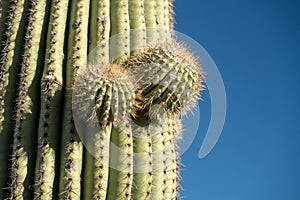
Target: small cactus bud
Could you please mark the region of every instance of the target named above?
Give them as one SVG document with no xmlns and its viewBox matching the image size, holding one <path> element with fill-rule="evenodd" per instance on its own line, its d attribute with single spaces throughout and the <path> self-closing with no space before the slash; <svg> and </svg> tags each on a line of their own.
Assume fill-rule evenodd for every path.
<svg viewBox="0 0 300 200">
<path fill-rule="evenodd" d="M 141 101 L 147 106 L 157 103 L 163 105 L 167 110 L 178 113 L 185 113 L 192 108 L 200 97 L 200 92 L 203 88 L 202 81 L 203 83 L 203 77 L 201 68 L 198 62 L 186 47 L 173 41 L 168 41 L 153 47 L 146 48 L 130 58 L 126 63 L 127 67 L 133 68 L 133 73 L 138 79 L 138 83 L 141 94 Z"/>
</svg>

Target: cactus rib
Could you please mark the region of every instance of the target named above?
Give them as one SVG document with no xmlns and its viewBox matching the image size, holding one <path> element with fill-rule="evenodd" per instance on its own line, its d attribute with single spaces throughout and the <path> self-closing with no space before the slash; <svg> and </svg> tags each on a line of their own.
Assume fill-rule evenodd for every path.
<svg viewBox="0 0 300 200">
<path fill-rule="evenodd" d="M 158 27 L 157 15 L 156 10 L 156 0 L 144 0 L 144 10 L 145 22 L 147 30 L 147 44 L 148 44 L 152 45 L 156 43 L 159 36 Z"/>
<path fill-rule="evenodd" d="M 69 31 L 67 62 L 65 73 L 65 78 L 64 87 L 65 93 L 63 118 L 61 152 L 61 156 L 60 189 L 59 194 L 62 194 L 65 199 L 80 199 L 81 193 L 81 176 L 82 166 L 83 146 L 82 142 L 76 132 L 76 131 L 72 114 L 72 87 L 79 68 L 84 68 L 87 56 L 88 17 L 89 11 L 89 0 L 77 0 L 72 2 L 70 26 Z"/>
<path fill-rule="evenodd" d="M 108 0 L 93 0 L 95 1 L 91 1 L 91 5 L 90 26 L 89 36 L 90 40 L 89 51 L 95 50 L 96 52 L 96 63 L 100 63 L 103 65 L 109 63 L 109 46 L 108 41 L 110 34 L 110 28 L 111 24 L 110 19 L 110 1 Z"/>
<path fill-rule="evenodd" d="M 35 133 L 37 130 L 37 125 L 36 123 L 39 110 L 38 104 L 39 98 L 38 94 L 39 94 L 37 85 L 39 81 L 36 77 L 40 75 L 41 71 L 38 67 L 39 63 L 38 57 L 40 49 L 40 46 L 35 44 L 39 43 L 41 38 L 44 22 L 44 20 L 37 20 L 38 18 L 44 19 L 45 15 L 46 3 L 44 2 L 39 3 L 35 0 L 31 0 L 30 3 L 31 8 L 29 16 L 29 23 L 27 29 L 25 51 L 21 67 L 20 81 L 16 103 L 15 116 L 14 140 L 13 149 L 12 162 L 11 183 L 12 187 L 10 193 L 10 199 L 27 199 L 32 198 L 33 194 L 29 189 L 33 184 L 35 157 L 35 152 L 33 147 L 35 147 Z"/>
<path fill-rule="evenodd" d="M 147 117 L 143 114 L 139 113 L 139 117 L 133 127 L 134 145 L 133 149 L 134 155 L 134 173 L 133 178 L 132 195 L 132 199 L 136 200 L 141 199 L 151 199 L 151 191 L 153 171 L 152 167 L 153 163 L 152 158 L 152 142 L 151 138 L 155 128 L 147 122 Z"/>
<path fill-rule="evenodd" d="M 131 29 L 130 36 L 130 48 L 135 51 L 139 49 L 144 48 L 146 45 L 146 29 L 144 13 L 144 1 L 142 0 L 129 0 L 129 9 L 130 29 Z"/>
<path fill-rule="evenodd" d="M 107 199 L 128 200 L 132 199 L 131 194 L 133 179 L 133 145 L 132 130 L 130 125 L 123 122 L 119 126 L 112 129 L 111 136 L 111 140 L 112 144 L 117 147 L 117 150 L 110 148 L 110 166 L 117 166 L 118 168 L 110 167 L 109 174 L 108 188 L 107 195 Z"/>
<path fill-rule="evenodd" d="M 100 65 L 101 66 L 105 66 L 105 64 L 109 63 L 109 46 L 108 41 L 110 34 L 110 0 L 95 0 L 91 1 L 90 10 L 90 20 L 89 37 L 90 39 L 89 52 L 93 52 L 96 56 L 92 62 Z M 101 197 L 105 198 L 105 195 L 102 194 L 106 192 L 107 184 L 107 179 L 100 175 L 103 171 L 108 173 L 108 166 L 104 165 L 101 161 L 96 160 L 87 149 L 84 149 L 84 160 L 85 164 L 83 170 L 83 199 L 92 199 L 95 195 L 99 200 Z M 99 195 L 98 195 L 95 188 L 97 186 L 101 191 Z M 104 142 L 109 140 L 110 134 L 109 137 L 102 138 Z M 87 133 L 93 133 L 93 131 L 86 130 Z M 97 146 L 101 146 L 100 140 Z M 92 151 L 95 152 L 95 145 Z M 104 134 L 106 137 L 109 134 Z M 97 69 L 97 71 L 101 69 Z M 90 73 L 93 74 L 94 72 Z"/>
<path fill-rule="evenodd" d="M 36 184 L 35 189 L 35 199 L 53 199 L 57 194 L 57 189 L 55 181 L 55 176 L 58 166 L 58 158 L 59 140 L 57 140 L 61 125 L 61 121 L 60 110 L 62 106 L 62 75 L 63 66 L 62 68 L 64 54 L 63 47 L 64 40 L 68 6 L 68 0 L 54 0 L 52 2 L 51 13 L 48 32 L 46 60 L 45 66 L 42 78 L 41 89 L 42 94 L 41 101 L 41 105 L 38 142 L 38 148 L 36 166 L 36 175 L 35 180 Z"/>
<path fill-rule="evenodd" d="M 19 63 L 21 55 L 22 47 L 23 40 L 22 40 L 24 33 L 22 32 L 25 27 L 26 12 L 22 12 L 27 9 L 27 3 L 23 0 L 11 0 L 9 4 L 8 14 L 7 19 L 5 33 L 5 41 L 2 48 L 1 52 L 0 65 L 0 144 L 0 159 L 2 166 L 0 169 L 1 178 L 0 181 L 0 196 L 5 196 L 4 188 L 9 187 L 7 186 L 9 171 L 9 160 L 8 155 L 12 155 L 11 154 L 10 146 L 12 142 L 13 134 L 11 133 L 13 128 L 12 121 L 14 102 L 15 95 L 16 93 L 18 74 L 20 70 Z"/>
<path fill-rule="evenodd" d="M 110 9 L 110 16 L 111 24 L 113 24 L 113 26 L 111 26 L 111 30 L 110 37 L 115 36 L 114 43 L 110 42 L 110 60 L 115 60 L 115 62 L 119 62 L 122 63 L 122 61 L 128 57 L 130 53 L 130 30 L 129 17 L 128 0 L 111 0 Z"/>
</svg>

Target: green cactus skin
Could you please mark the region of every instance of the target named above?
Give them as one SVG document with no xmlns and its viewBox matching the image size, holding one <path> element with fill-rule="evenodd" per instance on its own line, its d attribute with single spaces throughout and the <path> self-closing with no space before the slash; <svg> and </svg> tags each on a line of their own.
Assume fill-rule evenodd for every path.
<svg viewBox="0 0 300 200">
<path fill-rule="evenodd" d="M 156 0 L 144 0 L 144 12 L 146 27 L 148 28 L 147 33 L 147 35 L 146 40 L 147 38 L 147 44 L 149 44 L 151 45 L 156 43 L 159 36 L 158 24 L 156 10 Z"/>
<path fill-rule="evenodd" d="M 31 0 L 30 3 L 29 23 L 27 27 L 25 50 L 21 67 L 20 82 L 18 89 L 15 112 L 15 119 L 14 138 L 12 159 L 11 186 L 9 199 L 33 199 L 33 193 L 32 189 L 34 182 L 35 146 L 36 145 L 35 134 L 38 127 L 36 121 L 38 120 L 39 108 L 39 88 L 38 86 L 40 82 L 39 78 L 42 72 L 42 68 L 38 67 L 42 64 L 38 56 L 40 51 L 42 51 L 42 46 L 34 44 L 39 44 L 44 28 L 44 24 L 46 13 L 46 2 L 39 2 L 36 0 Z"/>
<path fill-rule="evenodd" d="M 76 132 L 76 131 L 72 115 L 72 87 L 74 84 L 74 78 L 79 68 L 85 67 L 87 57 L 88 35 L 89 0 L 77 0 L 72 2 L 71 15 L 68 41 L 67 66 L 66 64 L 64 90 L 65 90 L 64 101 L 63 123 L 62 130 L 61 160 L 60 183 L 59 194 L 61 194 L 64 199 L 80 199 L 81 193 L 81 174 L 82 168 L 83 146 L 82 142 Z"/>
<path fill-rule="evenodd" d="M 130 43 L 131 49 L 136 50 L 140 49 L 146 46 L 147 41 L 146 38 L 146 29 L 144 11 L 144 1 L 142 0 L 129 0 L 129 14 L 130 24 L 130 28 L 136 31 L 131 31 L 130 38 Z M 133 53 L 135 52 L 130 52 Z"/>
<path fill-rule="evenodd" d="M 156 12 L 157 20 L 156 18 L 157 24 L 157 26 L 159 30 L 159 39 L 162 41 L 166 40 L 165 29 L 169 28 L 167 26 L 166 28 L 165 20 L 166 22 L 165 18 L 165 14 L 164 3 L 165 0 L 156 0 Z"/>
<path fill-rule="evenodd" d="M 93 62 L 102 65 L 109 63 L 109 46 L 108 41 L 110 34 L 110 0 L 95 0 L 91 1 L 90 12 L 90 23 L 89 36 L 90 40 L 89 51 L 91 52 L 92 50 L 96 51 L 96 55 L 98 55 Z M 85 149 L 84 152 L 84 157 L 83 180 L 83 199 L 91 199 L 95 197 L 94 199 L 105 199 L 106 195 L 107 184 L 108 176 L 108 166 L 103 164 L 103 161 L 94 158 L 89 151 Z M 106 157 L 103 156 L 103 160 L 106 161 L 109 157 L 108 151 L 109 151 L 110 131 L 108 130 L 108 134 L 104 130 L 101 140 L 97 140 L 97 136 L 100 137 L 101 133 L 95 133 L 95 138 L 97 142 L 93 149 L 98 148 L 105 146 L 104 150 Z M 100 157 L 104 153 L 100 150 L 96 156 L 96 157 Z M 91 133 L 94 131 L 87 130 L 85 131 Z M 110 125 L 106 128 L 109 129 Z"/>
<path fill-rule="evenodd" d="M 102 47 L 96 49 L 97 53 L 95 54 L 100 55 L 96 57 L 95 63 L 100 63 L 103 65 L 109 63 L 109 46 L 108 41 L 110 34 L 110 28 L 111 24 L 110 17 L 110 1 L 108 0 L 93 0 L 95 1 L 91 1 L 91 8 L 90 23 L 89 36 L 90 40 L 89 51 L 93 51 L 98 46 Z"/>
<path fill-rule="evenodd" d="M 12 143 L 12 136 L 13 138 L 12 129 L 13 129 L 12 120 L 14 105 L 14 100 L 16 95 L 18 74 L 20 70 L 19 65 L 20 61 L 24 35 L 26 12 L 22 12 L 27 9 L 27 3 L 24 3 L 24 0 L 14 0 L 9 2 L 9 7 L 8 14 L 5 29 L 5 35 L 2 49 L 1 53 L 0 64 L 0 145 L 0 160 L 1 164 L 0 171 L 1 176 L 0 181 L 0 196 L 5 196 L 4 188 L 8 188 L 9 164 L 9 155 L 11 155 L 11 151 L 10 147 Z"/>
<path fill-rule="evenodd" d="M 177 162 L 178 164 L 177 147 L 176 142 L 179 138 L 181 133 L 181 123 L 178 118 L 179 117 L 174 116 L 169 122 L 169 126 L 173 128 L 172 131 L 166 132 L 164 134 L 165 141 L 164 141 L 167 146 L 166 147 L 162 152 L 163 152 L 163 166 L 165 166 L 163 169 L 163 180 L 164 186 L 163 191 L 164 199 L 175 199 L 178 197 L 178 193 L 179 189 L 177 183 L 178 183 L 177 176 L 178 178 L 178 173 Z"/>
<path fill-rule="evenodd" d="M 173 121 L 179 122 L 176 120 L 176 116 L 169 115 L 165 113 L 160 111 L 157 112 L 156 117 L 157 123 L 156 121 L 158 132 L 153 133 L 155 134 L 152 136 L 153 168 L 152 172 L 153 176 L 151 188 L 151 199 L 172 199 L 168 193 L 169 189 L 170 190 L 176 189 L 176 187 L 171 187 L 174 185 L 167 183 L 168 179 L 167 172 L 168 174 L 168 168 L 172 167 L 171 166 L 170 159 L 174 159 L 173 157 L 177 154 L 170 154 L 169 151 L 172 146 L 172 140 L 168 134 L 172 133 L 177 130 L 173 130 L 179 125 L 174 126 Z M 178 134 L 176 133 L 174 136 Z"/>
<path fill-rule="evenodd" d="M 174 24 L 173 0 L 56 0 L 50 1 L 28 0 L 0 1 L 0 40 L 5 42 L 0 45 L 1 56 L 0 85 L 0 188 L 6 187 L 10 190 L 0 190 L 0 198 L 15 199 L 36 199 L 41 200 L 76 199 L 113 199 L 120 200 L 159 199 L 174 200 L 179 199 L 179 163 L 177 142 L 180 137 L 181 127 L 179 116 L 190 110 L 199 98 L 199 91 L 203 90 L 201 69 L 196 60 L 186 47 L 172 40 Z M 73 116 L 79 117 L 86 125 L 84 132 L 89 148 L 85 148 L 77 132 Z M 94 61 L 86 58 L 89 52 L 95 53 Z M 85 102 L 94 102 L 92 106 Z M 72 102 L 75 94 L 76 101 Z M 108 39 L 115 36 L 115 40 Z"/>
<path fill-rule="evenodd" d="M 63 48 L 65 33 L 68 5 L 68 0 L 54 0 L 52 2 L 51 13 L 48 32 L 46 57 L 45 66 L 42 78 L 41 89 L 42 94 L 41 99 L 41 104 L 40 119 L 38 137 L 38 146 L 36 166 L 35 189 L 35 198 L 40 199 L 55 199 L 58 192 L 56 187 L 54 186 L 58 179 L 58 174 L 57 174 L 59 166 L 59 139 L 58 139 L 61 126 L 61 118 L 60 111 L 62 107 L 62 94 L 63 72 L 63 59 L 64 55 Z"/>
<path fill-rule="evenodd" d="M 118 147 L 124 151 L 122 153 L 118 152 L 114 152 L 110 151 L 110 166 L 119 166 L 119 169 L 110 168 L 109 173 L 109 177 L 107 195 L 107 199 L 111 199 L 122 200 L 126 199 L 127 200 L 132 199 L 131 194 L 133 175 L 133 146 L 132 131 L 131 126 L 122 122 L 118 127 L 112 129 L 111 136 L 111 142 Z"/>
<path fill-rule="evenodd" d="M 129 15 L 128 4 L 128 0 L 111 0 L 110 7 L 110 20 L 112 25 L 111 27 L 111 31 L 110 36 L 114 36 L 115 35 L 120 34 L 117 38 L 115 42 L 115 44 L 111 43 L 110 44 L 111 47 L 110 50 L 111 51 L 110 54 L 115 56 L 115 58 L 111 57 L 109 58 L 112 60 L 118 59 L 114 62 L 120 63 L 129 56 L 130 52 L 130 30 Z"/>
<path fill-rule="evenodd" d="M 134 165 L 133 185 L 132 188 L 132 199 L 150 199 L 151 195 L 152 175 L 152 144 L 151 135 L 154 131 L 152 126 L 135 126 L 134 131 L 133 143 L 134 143 L 133 151 L 135 155 L 133 159 Z"/>
</svg>

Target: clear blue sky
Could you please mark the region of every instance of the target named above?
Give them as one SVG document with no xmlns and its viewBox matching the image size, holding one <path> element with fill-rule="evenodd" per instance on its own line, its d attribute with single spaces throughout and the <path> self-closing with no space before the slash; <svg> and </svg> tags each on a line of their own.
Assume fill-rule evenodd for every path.
<svg viewBox="0 0 300 200">
<path fill-rule="evenodd" d="M 221 138 L 209 156 L 202 160 L 198 159 L 198 153 L 210 120 L 210 105 L 209 94 L 206 90 L 203 95 L 204 100 L 200 102 L 201 112 L 201 122 L 197 136 L 193 144 L 183 156 L 182 161 L 184 165 L 182 172 L 182 186 L 185 190 L 180 194 L 184 199 L 191 200 L 300 200 L 300 75 L 300 0 L 229 0 L 225 1 L 213 0 L 177 0 L 175 4 L 176 8 L 176 30 L 186 34 L 200 43 L 209 53 L 216 63 L 222 75 L 226 89 L 228 102 L 226 123 Z"/>
</svg>

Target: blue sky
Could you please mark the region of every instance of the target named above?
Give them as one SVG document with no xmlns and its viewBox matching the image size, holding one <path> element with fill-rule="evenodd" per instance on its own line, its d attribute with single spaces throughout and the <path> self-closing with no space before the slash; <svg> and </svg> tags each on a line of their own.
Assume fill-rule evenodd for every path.
<svg viewBox="0 0 300 200">
<path fill-rule="evenodd" d="M 213 58 L 223 78 L 226 89 L 228 105 L 226 123 L 219 141 L 211 153 L 205 158 L 201 160 L 197 156 L 208 126 L 210 117 L 210 102 L 208 90 L 203 93 L 203 100 L 200 104 L 201 110 L 201 122 L 197 135 L 192 145 L 182 158 L 184 166 L 182 170 L 182 183 L 183 191 L 181 195 L 184 199 L 193 200 L 300 200 L 300 194 L 300 75 L 300 1 L 294 0 L 232 0 L 222 1 L 212 0 L 208 1 L 198 0 L 177 0 L 175 4 L 176 18 L 176 30 L 190 36 L 201 44 Z"/>
</svg>

